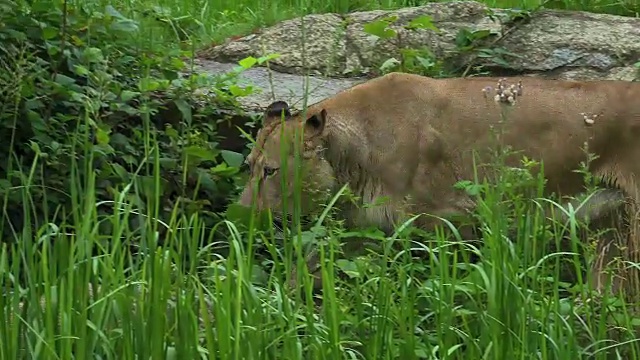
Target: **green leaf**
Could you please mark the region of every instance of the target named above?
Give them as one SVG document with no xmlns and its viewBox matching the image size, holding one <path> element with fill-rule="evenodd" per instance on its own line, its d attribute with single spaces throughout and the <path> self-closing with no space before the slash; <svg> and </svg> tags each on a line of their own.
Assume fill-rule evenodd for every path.
<svg viewBox="0 0 640 360">
<path fill-rule="evenodd" d="M 140 80 L 138 84 L 138 89 L 142 92 L 152 92 L 158 90 L 161 84 L 158 81 L 145 77 L 141 79 Z"/>
<path fill-rule="evenodd" d="M 121 133 L 115 132 L 111 137 L 111 142 L 112 146 L 114 146 L 118 147 L 123 150 L 132 150 L 133 148 L 132 146 L 129 138 Z"/>
<path fill-rule="evenodd" d="M 251 212 L 251 208 L 243 206 L 237 203 L 231 203 L 227 208 L 225 216 L 227 219 L 237 225 L 241 225 L 247 227 L 249 227 L 252 215 Z M 266 212 L 256 212 L 253 216 L 254 225 L 253 228 L 257 230 L 261 230 L 264 231 L 268 230 L 270 226 L 268 213 Z"/>
<path fill-rule="evenodd" d="M 157 193 L 161 197 L 165 194 L 165 186 L 166 182 L 161 179 L 156 188 L 156 180 L 154 176 L 138 176 L 136 180 L 137 180 L 137 184 L 142 194 L 149 198 L 153 198 Z"/>
<path fill-rule="evenodd" d="M 140 95 L 140 92 L 136 92 L 128 90 L 123 90 L 120 95 L 120 97 L 122 101 L 127 102 L 133 99 L 139 95 Z"/>
<path fill-rule="evenodd" d="M 116 163 L 111 163 L 111 165 L 115 174 L 116 174 L 123 180 L 128 182 L 129 174 L 125 168 L 120 165 Z"/>
<path fill-rule="evenodd" d="M 176 69 L 184 69 L 186 65 L 184 61 L 182 59 L 178 58 L 172 58 L 170 61 L 171 66 Z"/>
<path fill-rule="evenodd" d="M 55 38 L 59 33 L 59 29 L 54 27 L 47 27 L 43 29 L 42 30 L 42 35 L 44 40 L 49 40 Z"/>
<path fill-rule="evenodd" d="M 114 31 L 119 31 L 131 33 L 132 32 L 137 32 L 139 28 L 137 23 L 131 20 L 122 20 L 113 23 L 110 25 L 110 29 Z"/>
<path fill-rule="evenodd" d="M 189 146 L 184 149 L 184 152 L 187 157 L 192 157 L 198 160 L 211 161 L 215 161 L 217 153 L 209 149 L 199 146 Z"/>
<path fill-rule="evenodd" d="M 227 150 L 221 150 L 221 155 L 223 159 L 229 166 L 239 168 L 242 164 L 244 161 L 244 156 L 240 153 L 235 152 Z"/>
<path fill-rule="evenodd" d="M 67 86 L 75 84 L 75 79 L 72 78 L 62 74 L 56 74 L 55 77 L 54 81 L 59 84 L 63 86 Z"/>
<path fill-rule="evenodd" d="M 12 186 L 10 181 L 5 179 L 0 179 L 0 191 L 5 191 L 9 190 Z"/>
<path fill-rule="evenodd" d="M 388 28 L 389 22 L 383 18 L 382 20 L 378 20 L 364 25 L 364 31 L 367 33 L 378 37 L 384 39 L 392 38 L 396 36 L 396 31 Z"/>
<path fill-rule="evenodd" d="M 416 60 L 426 69 L 430 69 L 435 66 L 435 62 L 431 59 L 429 58 L 425 58 L 418 56 L 416 56 Z"/>
<path fill-rule="evenodd" d="M 239 61 L 239 65 L 243 67 L 244 69 L 248 69 L 252 67 L 256 64 L 258 60 L 255 58 L 251 56 L 249 56 Z"/>
<path fill-rule="evenodd" d="M 212 177 L 210 173 L 200 168 L 196 168 L 196 172 L 198 181 L 202 190 L 208 191 L 212 193 L 216 193 L 219 192 L 218 186 Z"/>
<path fill-rule="evenodd" d="M 441 31 L 433 24 L 432 18 L 430 16 L 424 15 L 426 16 L 422 16 L 412 19 L 405 28 L 409 29 L 429 29 L 437 32 Z"/>
<path fill-rule="evenodd" d="M 489 37 L 492 33 L 490 30 L 486 29 L 481 29 L 483 30 L 478 30 L 474 31 L 471 33 L 471 37 L 475 40 L 481 39 Z"/>
<path fill-rule="evenodd" d="M 100 62 L 104 60 L 104 57 L 101 49 L 93 47 L 89 47 L 84 50 L 83 54 L 87 62 L 92 63 Z"/>
<path fill-rule="evenodd" d="M 163 169 L 170 170 L 177 170 L 179 167 L 179 160 L 177 159 L 165 157 L 160 157 L 158 160 L 159 164 Z"/>
<path fill-rule="evenodd" d="M 458 48 L 464 48 L 472 45 L 472 34 L 466 29 L 462 28 L 457 32 L 456 36 L 455 43 Z"/>
<path fill-rule="evenodd" d="M 192 120 L 192 110 L 190 105 L 183 99 L 178 99 L 174 101 L 174 102 L 181 114 L 183 118 L 183 120 L 187 121 L 189 124 Z"/>
<path fill-rule="evenodd" d="M 353 279 L 356 278 L 360 278 L 362 275 L 357 266 L 355 262 L 344 259 L 337 259 L 336 264 L 340 270 Z"/>
<path fill-rule="evenodd" d="M 31 141 L 29 141 L 30 147 L 37 155 L 40 155 L 42 152 L 37 142 Z"/>
<path fill-rule="evenodd" d="M 168 126 L 165 130 L 165 134 L 171 138 L 173 139 L 177 139 L 179 138 L 179 134 L 177 130 L 175 128 Z"/>
<path fill-rule="evenodd" d="M 111 16 L 120 19 L 126 19 L 121 13 L 112 6 L 111 5 L 107 5 L 104 12 Z"/>
<path fill-rule="evenodd" d="M 219 164 L 213 168 L 211 170 L 212 173 L 218 176 L 224 177 L 228 177 L 232 176 L 237 173 L 239 171 L 237 167 L 231 167 L 226 164 L 225 162 Z"/>
<path fill-rule="evenodd" d="M 80 76 L 85 76 L 89 74 L 89 69 L 84 66 L 80 65 L 74 65 L 73 69 L 75 74 L 76 74 Z"/>
<path fill-rule="evenodd" d="M 235 84 L 233 84 L 229 86 L 229 90 L 234 97 L 240 97 L 249 95 L 253 93 L 253 89 L 250 85 L 244 88 L 239 86 Z"/>
<path fill-rule="evenodd" d="M 499 57 L 492 57 L 491 60 L 494 63 L 502 67 L 506 68 L 510 68 L 512 66 L 508 62 L 503 59 Z"/>
<path fill-rule="evenodd" d="M 109 142 L 109 133 L 106 131 L 100 128 L 99 127 L 96 131 L 96 139 L 98 144 L 103 145 L 107 145 Z"/>
<path fill-rule="evenodd" d="M 392 57 L 388 59 L 380 66 L 380 70 L 384 72 L 387 72 L 395 68 L 401 64 L 401 62 L 395 58 L 393 57 Z"/>
</svg>

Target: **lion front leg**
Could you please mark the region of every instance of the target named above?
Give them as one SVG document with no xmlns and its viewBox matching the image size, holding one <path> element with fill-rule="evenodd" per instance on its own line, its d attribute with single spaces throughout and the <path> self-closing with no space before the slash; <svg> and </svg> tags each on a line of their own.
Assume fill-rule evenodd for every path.
<svg viewBox="0 0 640 360">
<path fill-rule="evenodd" d="M 362 237 L 353 237 L 346 241 L 340 244 L 341 248 L 339 252 L 334 254 L 334 258 L 341 258 L 348 259 L 363 255 L 372 250 L 380 250 L 379 242 L 374 240 Z M 321 254 L 317 244 L 315 245 L 303 259 L 303 261 L 311 278 L 314 292 L 320 290 L 323 286 Z M 289 287 L 294 288 L 301 286 L 298 282 L 298 266 L 293 269 L 289 283 Z M 329 260 L 329 254 L 325 252 L 325 260 Z"/>
<path fill-rule="evenodd" d="M 320 265 L 320 255 L 317 248 L 315 246 L 303 259 L 304 264 L 307 268 L 308 272 L 312 278 L 312 287 L 314 291 L 322 288 L 322 268 Z M 292 271 L 291 276 L 289 281 L 289 285 L 293 290 L 299 286 L 298 281 L 298 268 L 297 263 Z"/>
</svg>

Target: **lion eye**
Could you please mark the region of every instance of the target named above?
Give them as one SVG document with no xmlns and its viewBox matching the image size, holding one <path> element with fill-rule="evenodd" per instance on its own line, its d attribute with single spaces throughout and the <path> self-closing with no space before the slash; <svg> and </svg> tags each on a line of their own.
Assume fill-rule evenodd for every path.
<svg viewBox="0 0 640 360">
<path fill-rule="evenodd" d="M 277 168 L 265 167 L 264 166 L 263 172 L 264 170 L 264 175 L 265 177 L 269 177 L 275 174 L 278 169 Z"/>
</svg>

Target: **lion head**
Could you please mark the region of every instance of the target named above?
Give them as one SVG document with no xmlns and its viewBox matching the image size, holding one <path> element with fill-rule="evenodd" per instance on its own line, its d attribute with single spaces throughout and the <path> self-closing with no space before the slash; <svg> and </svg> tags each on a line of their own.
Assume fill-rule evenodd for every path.
<svg viewBox="0 0 640 360">
<path fill-rule="evenodd" d="M 300 113 L 292 115 L 287 103 L 283 101 L 276 101 L 267 108 L 264 115 L 263 127 L 257 133 L 255 144 L 245 161 L 250 170 L 249 178 L 239 200 L 240 205 L 249 207 L 253 205 L 258 211 L 271 210 L 274 217 L 279 218 L 283 215 L 283 205 L 286 205 L 286 214 L 293 214 L 297 188 L 299 190 L 300 215 L 308 215 L 316 210 L 320 204 L 326 200 L 328 194 L 334 186 L 334 175 L 332 167 L 324 157 L 327 113 L 325 109 L 308 109 L 306 114 Z"/>
</svg>

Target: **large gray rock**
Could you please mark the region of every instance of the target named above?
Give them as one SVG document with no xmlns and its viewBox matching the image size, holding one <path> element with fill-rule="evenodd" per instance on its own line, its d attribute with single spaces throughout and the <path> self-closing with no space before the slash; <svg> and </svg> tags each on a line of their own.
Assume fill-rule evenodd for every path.
<svg viewBox="0 0 640 360">
<path fill-rule="evenodd" d="M 285 100 L 300 110 L 306 93 L 307 104 L 312 104 L 364 80 L 363 75 L 368 75 L 387 59 L 400 56 L 401 47 L 410 48 L 427 47 L 439 59 L 446 59 L 447 64 L 459 64 L 462 69 L 474 56 L 460 51 L 456 44 L 456 38 L 461 31 L 488 30 L 490 34 L 479 46 L 486 47 L 498 46 L 518 56 L 507 56 L 508 67 L 491 61 L 475 62 L 496 73 L 508 71 L 527 75 L 566 79 L 609 79 L 634 80 L 639 74 L 634 64 L 640 61 L 640 19 L 582 12 L 545 10 L 534 12 L 523 20 L 514 20 L 513 11 L 489 8 L 475 1 L 434 2 L 423 6 L 390 11 L 375 11 L 357 12 L 342 16 L 335 14 L 316 14 L 285 21 L 256 33 L 206 49 L 199 54 L 197 71 L 218 74 L 228 72 L 241 60 L 250 56 L 257 58 L 275 53 L 281 56 L 268 62 L 270 69 L 260 67 L 249 69 L 240 75 L 240 84 L 252 84 L 258 92 L 239 99 L 242 106 L 251 113 L 259 113 L 274 100 Z M 364 25 L 390 16 L 397 16 L 397 21 L 391 26 L 402 38 L 402 46 L 395 40 L 381 39 L 364 32 Z M 428 15 L 439 31 L 423 29 L 411 31 L 404 28 L 412 19 Z"/>
<path fill-rule="evenodd" d="M 271 69 L 292 74 L 311 74 L 338 77 L 366 74 L 390 57 L 399 57 L 400 48 L 396 39 L 380 39 L 363 31 L 365 24 L 394 14 L 399 19 L 391 27 L 401 35 L 403 47 L 412 48 L 427 47 L 439 58 L 446 58 L 448 62 L 464 64 L 470 57 L 457 49 L 455 39 L 461 30 L 488 30 L 493 34 L 484 40 L 484 45 L 496 41 L 496 45 L 520 56 L 504 58 L 510 63 L 509 70 L 524 73 L 540 73 L 559 78 L 612 78 L 630 80 L 637 75 L 632 65 L 640 59 L 640 19 L 610 15 L 571 11 L 544 10 L 533 12 L 530 18 L 522 21 L 510 21 L 508 10 L 492 9 L 475 1 L 434 2 L 423 6 L 390 11 L 375 11 L 357 12 L 342 16 L 334 14 L 311 15 L 281 22 L 260 32 L 210 48 L 200 54 L 200 58 L 222 62 L 237 61 L 248 56 L 258 57 L 277 52 L 281 56 L 270 62 Z M 424 15 L 431 16 L 438 31 L 423 29 L 412 31 L 402 28 L 411 20 Z M 502 66 L 498 65 L 494 69 L 499 71 Z"/>
<path fill-rule="evenodd" d="M 534 14 L 530 22 L 522 24 L 503 40 L 501 45 L 510 50 L 523 55 L 512 60 L 512 64 L 515 69 L 525 72 L 563 70 L 572 70 L 576 68 L 588 68 L 610 74 L 609 78 L 626 78 L 631 80 L 622 68 L 629 68 L 640 59 L 640 19 L 619 16 L 581 12 L 545 10 Z"/>
<path fill-rule="evenodd" d="M 432 3 L 422 6 L 390 11 L 379 10 L 375 11 L 357 12 L 344 16 L 334 14 L 310 15 L 285 21 L 254 34 L 234 40 L 202 52 L 199 57 L 222 62 L 237 61 L 248 56 L 260 57 L 267 54 L 278 53 L 280 57 L 270 62 L 270 66 L 277 71 L 298 74 L 306 73 L 329 76 L 350 76 L 368 73 L 370 68 L 392 56 L 398 56 L 398 48 L 393 40 L 381 40 L 363 31 L 364 24 L 392 15 L 398 16 L 398 20 L 390 27 L 399 32 L 404 44 L 408 47 L 429 46 L 435 55 L 441 57 L 455 48 L 454 40 L 459 30 L 464 27 L 473 30 L 489 28 L 499 32 L 500 26 L 489 19 L 484 13 L 487 8 L 482 4 L 475 2 L 452 2 L 450 3 Z M 424 15 L 432 16 L 435 25 L 441 30 L 437 33 L 427 30 L 407 31 L 401 28 L 411 20 Z"/>
</svg>

